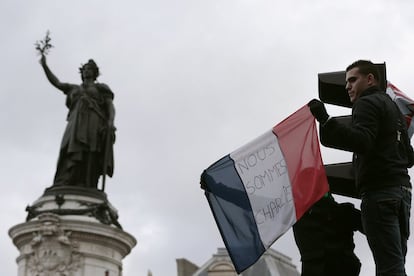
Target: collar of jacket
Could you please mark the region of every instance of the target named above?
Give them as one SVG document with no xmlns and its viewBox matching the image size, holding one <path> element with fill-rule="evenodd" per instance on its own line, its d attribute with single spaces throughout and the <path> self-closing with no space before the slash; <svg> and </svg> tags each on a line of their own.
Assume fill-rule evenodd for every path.
<svg viewBox="0 0 414 276">
<path fill-rule="evenodd" d="M 381 92 L 380 88 L 377 86 L 372 86 L 368 88 L 361 93 L 360 97 L 366 96 L 369 95 L 376 93 Z"/>
</svg>

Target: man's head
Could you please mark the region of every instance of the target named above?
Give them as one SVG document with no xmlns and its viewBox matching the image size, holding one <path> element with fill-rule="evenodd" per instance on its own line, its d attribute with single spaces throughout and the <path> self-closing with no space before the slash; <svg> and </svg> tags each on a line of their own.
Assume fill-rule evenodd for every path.
<svg viewBox="0 0 414 276">
<path fill-rule="evenodd" d="M 351 102 L 353 103 L 359 98 L 361 93 L 370 87 L 379 85 L 379 73 L 377 68 L 371 61 L 365 60 L 359 60 L 349 65 L 346 69 L 346 85 L 345 87 L 348 92 L 349 97 Z"/>
</svg>

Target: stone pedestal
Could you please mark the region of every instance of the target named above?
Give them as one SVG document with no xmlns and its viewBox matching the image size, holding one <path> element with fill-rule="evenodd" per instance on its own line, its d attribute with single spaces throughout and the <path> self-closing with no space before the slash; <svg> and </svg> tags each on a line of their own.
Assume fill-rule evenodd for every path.
<svg viewBox="0 0 414 276">
<path fill-rule="evenodd" d="M 135 238 L 123 230 L 117 219 L 117 211 L 108 201 L 104 192 L 74 189 L 59 189 L 48 190 L 31 206 L 27 207 L 28 214 L 26 222 L 15 226 L 9 230 L 9 234 L 20 253 L 17 259 L 18 269 L 18 276 L 107 276 L 122 276 L 122 260 L 132 249 L 136 244 Z"/>
</svg>

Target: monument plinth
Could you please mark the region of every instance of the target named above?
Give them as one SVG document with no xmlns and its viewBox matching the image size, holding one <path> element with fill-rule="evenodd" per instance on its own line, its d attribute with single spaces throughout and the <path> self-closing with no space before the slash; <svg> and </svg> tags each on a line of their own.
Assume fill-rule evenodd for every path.
<svg viewBox="0 0 414 276">
<path fill-rule="evenodd" d="M 43 276 L 56 275 L 79 276 L 122 276 L 122 260 L 132 249 L 136 244 L 135 238 L 123 230 L 117 219 L 117 211 L 108 201 L 104 192 L 88 189 L 81 189 L 70 187 L 57 187 L 46 190 L 44 194 L 30 206 L 27 207 L 28 214 L 26 222 L 15 226 L 9 230 L 9 234 L 20 253 L 17 259 L 18 269 L 18 276 Z"/>
</svg>

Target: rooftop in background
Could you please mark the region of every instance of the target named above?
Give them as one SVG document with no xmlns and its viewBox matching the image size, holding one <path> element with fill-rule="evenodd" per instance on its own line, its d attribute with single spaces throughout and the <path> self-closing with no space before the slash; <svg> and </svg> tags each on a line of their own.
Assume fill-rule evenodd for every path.
<svg viewBox="0 0 414 276">
<path fill-rule="evenodd" d="M 233 265 L 226 249 L 224 248 L 218 248 L 217 253 L 215 254 L 200 267 L 192 263 L 186 259 L 177 259 L 177 276 L 237 276 Z M 240 274 L 242 276 L 255 276 L 259 275 L 264 276 L 300 276 L 300 273 L 298 272 L 296 267 L 292 262 L 291 258 L 277 251 L 269 248 L 254 265 Z"/>
</svg>

